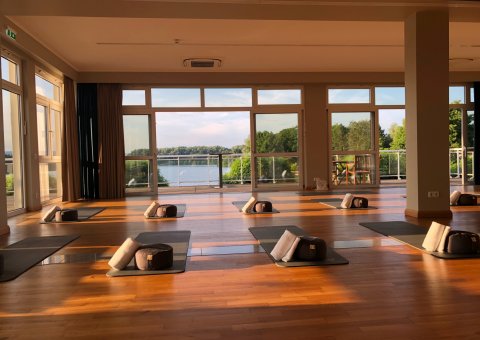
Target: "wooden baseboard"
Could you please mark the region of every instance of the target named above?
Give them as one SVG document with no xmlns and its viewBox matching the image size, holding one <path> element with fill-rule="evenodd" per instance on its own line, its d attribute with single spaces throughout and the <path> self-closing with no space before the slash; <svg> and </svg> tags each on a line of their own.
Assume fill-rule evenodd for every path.
<svg viewBox="0 0 480 340">
<path fill-rule="evenodd" d="M 7 225 L 0 227 L 0 235 L 10 234 L 8 233 L 10 233 L 10 227 Z"/>
<path fill-rule="evenodd" d="M 421 218 L 428 218 L 432 217 L 439 218 L 452 218 L 453 215 L 451 210 L 431 211 L 422 211 L 411 209 L 405 209 L 405 215 L 410 217 Z"/>
</svg>

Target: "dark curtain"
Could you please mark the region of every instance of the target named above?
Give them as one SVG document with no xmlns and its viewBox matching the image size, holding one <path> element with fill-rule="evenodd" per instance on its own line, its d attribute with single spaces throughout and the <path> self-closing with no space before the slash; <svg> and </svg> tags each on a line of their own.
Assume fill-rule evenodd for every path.
<svg viewBox="0 0 480 340">
<path fill-rule="evenodd" d="M 77 106 L 78 128 L 79 137 L 80 165 L 81 197 L 88 199 L 94 199 L 99 198 L 98 159 L 98 130 L 97 107 L 97 84 L 78 84 L 77 89 Z"/>
<path fill-rule="evenodd" d="M 480 185 L 480 82 L 474 82 L 474 165 L 473 163 L 474 171 L 474 185 Z"/>
<path fill-rule="evenodd" d="M 80 171 L 79 148 L 78 132 L 74 83 L 72 79 L 65 77 L 64 80 L 64 113 L 62 137 L 62 201 L 75 201 L 81 197 L 80 186 Z"/>
<path fill-rule="evenodd" d="M 100 198 L 122 198 L 125 194 L 125 180 L 124 169 L 125 165 L 124 146 L 122 106 L 122 92 L 120 84 L 98 84 L 98 93 L 97 91 L 98 107 L 99 167 L 99 188 Z"/>
</svg>

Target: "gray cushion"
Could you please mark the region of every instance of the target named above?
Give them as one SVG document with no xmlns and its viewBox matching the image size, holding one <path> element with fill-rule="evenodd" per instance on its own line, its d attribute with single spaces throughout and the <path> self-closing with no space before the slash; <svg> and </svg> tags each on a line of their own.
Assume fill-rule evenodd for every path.
<svg viewBox="0 0 480 340">
<path fill-rule="evenodd" d="M 65 209 L 61 210 L 61 215 L 62 221 L 77 221 L 78 219 L 78 210 L 76 209 Z"/>
<path fill-rule="evenodd" d="M 159 217 L 176 217 L 177 213 L 177 208 L 175 205 L 167 204 L 163 204 L 158 207 L 156 215 Z"/>
<path fill-rule="evenodd" d="M 169 268 L 173 265 L 173 248 L 166 244 L 152 244 L 150 245 L 145 245 L 136 251 L 135 256 L 135 266 L 140 270 L 159 270 Z"/>
</svg>

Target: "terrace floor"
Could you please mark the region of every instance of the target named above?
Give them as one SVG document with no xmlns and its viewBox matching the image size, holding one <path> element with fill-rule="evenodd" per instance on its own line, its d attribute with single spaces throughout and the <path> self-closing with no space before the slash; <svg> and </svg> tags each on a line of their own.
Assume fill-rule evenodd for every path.
<svg viewBox="0 0 480 340">
<path fill-rule="evenodd" d="M 401 220 L 429 227 L 431 220 L 405 218 L 405 187 L 382 188 L 362 193 L 376 209 L 352 211 L 330 209 L 312 200 L 320 198 L 339 198 L 343 195 L 321 195 L 317 192 L 277 192 L 259 193 L 257 198 L 270 200 L 281 213 L 269 215 L 242 215 L 230 202 L 238 200 L 248 200 L 250 193 L 235 192 L 225 193 L 163 194 L 154 198 L 164 203 L 186 203 L 186 217 L 161 221 L 144 219 L 143 213 L 153 197 L 130 197 L 126 199 L 71 203 L 68 207 L 95 206 L 108 208 L 85 222 L 54 224 L 39 224 L 42 212 L 23 214 L 9 220 L 11 235 L 0 237 L 0 246 L 5 246 L 30 236 L 76 234 L 81 236 L 42 264 L 36 266 L 13 281 L 0 284 L 0 338 L 78 338 L 247 339 L 421 339 L 472 339 L 480 337 L 480 316 L 477 309 L 480 299 L 480 259 L 442 260 L 359 226 L 359 222 Z M 142 231 L 191 230 L 191 255 L 187 261 L 186 272 L 180 274 L 110 278 L 105 275 L 108 269 L 107 259 L 127 237 L 134 237 Z M 297 225 L 311 235 L 321 237 L 351 262 L 347 265 L 320 267 L 282 268 L 275 266 L 261 249 L 248 230 L 252 226 L 271 226 L 276 225 Z M 459 229 L 480 232 L 480 207 L 452 207 L 453 220 L 438 220 Z M 478 188 L 470 187 L 462 191 L 478 192 Z"/>
</svg>

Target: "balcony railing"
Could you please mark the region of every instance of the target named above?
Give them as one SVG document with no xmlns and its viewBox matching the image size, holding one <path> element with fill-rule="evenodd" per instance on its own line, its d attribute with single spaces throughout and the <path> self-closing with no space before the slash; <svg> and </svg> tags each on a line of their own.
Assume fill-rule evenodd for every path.
<svg viewBox="0 0 480 340">
<path fill-rule="evenodd" d="M 157 168 L 161 177 L 159 175 L 158 186 L 182 187 L 183 186 L 212 186 L 219 185 L 219 155 L 212 155 L 199 154 L 197 155 L 157 155 Z M 222 157 L 222 172 L 224 182 L 231 184 L 244 184 L 250 181 L 250 165 L 249 158 L 242 154 L 224 154 Z M 235 160 L 239 169 L 238 178 L 225 178 L 225 174 L 229 172 Z"/>
<path fill-rule="evenodd" d="M 395 179 L 397 180 L 406 179 L 406 150 L 380 150 L 380 179 Z M 463 151 L 462 148 L 452 148 L 449 150 L 450 168 L 450 178 L 461 178 L 463 173 L 462 166 Z M 466 168 L 467 180 L 473 177 L 474 170 L 473 166 L 474 152 L 472 148 L 467 148 L 466 157 L 467 155 L 466 164 Z"/>
<path fill-rule="evenodd" d="M 221 168 L 219 169 L 219 155 L 195 154 L 197 155 L 158 155 L 156 161 L 158 176 L 157 182 L 159 187 L 214 186 L 230 185 L 242 185 L 251 183 L 250 156 L 243 154 L 223 154 Z M 298 173 L 297 169 L 298 161 L 297 157 L 259 157 L 257 161 L 258 183 L 263 185 L 276 184 L 287 184 L 298 183 Z M 152 187 L 153 179 L 152 163 L 147 160 L 127 160 L 125 181 L 127 190 L 132 191 L 141 191 Z M 222 185 L 219 180 L 220 170 L 222 174 Z"/>
</svg>

